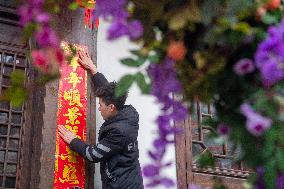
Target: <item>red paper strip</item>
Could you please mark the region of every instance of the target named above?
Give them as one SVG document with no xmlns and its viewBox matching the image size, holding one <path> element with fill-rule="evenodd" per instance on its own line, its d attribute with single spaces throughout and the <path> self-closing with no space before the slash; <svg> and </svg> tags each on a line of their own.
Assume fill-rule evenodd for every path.
<svg viewBox="0 0 284 189">
<path fill-rule="evenodd" d="M 86 122 L 87 92 L 87 74 L 85 70 L 79 65 L 77 57 L 74 57 L 70 64 L 66 64 L 62 66 L 61 70 L 61 78 L 59 82 L 58 103 L 57 121 L 57 125 L 64 125 L 68 129 L 73 131 L 78 137 L 85 141 L 86 139 Z M 62 139 L 59 135 L 57 129 L 56 134 L 56 157 L 54 175 L 54 189 L 69 189 L 77 187 L 83 189 L 85 186 L 85 169 L 84 162 L 83 158 L 76 153 L 70 150 L 70 149 Z M 68 53 L 69 49 L 68 43 L 61 43 L 65 53 Z M 86 48 L 81 46 L 75 45 L 76 48 Z"/>
</svg>

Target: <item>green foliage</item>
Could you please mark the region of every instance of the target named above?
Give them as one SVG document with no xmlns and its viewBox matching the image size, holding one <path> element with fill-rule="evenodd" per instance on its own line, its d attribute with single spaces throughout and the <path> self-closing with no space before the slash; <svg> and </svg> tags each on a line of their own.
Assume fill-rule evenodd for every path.
<svg viewBox="0 0 284 189">
<path fill-rule="evenodd" d="M 143 94 L 149 94 L 151 85 L 144 70 L 149 64 L 160 63 L 168 56 L 171 41 L 183 42 L 186 51 L 184 59 L 176 61 L 175 68 L 178 78 L 182 85 L 182 95 L 185 101 L 191 102 L 197 98 L 206 103 L 213 103 L 216 110 L 216 117 L 206 120 L 202 123 L 215 129 L 219 123 L 224 123 L 230 127 L 231 131 L 228 139 L 236 149 L 241 148 L 239 158 L 252 168 L 264 167 L 265 171 L 264 179 L 268 188 L 275 188 L 275 180 L 279 172 L 284 170 L 284 136 L 284 94 L 283 90 L 284 82 L 270 88 L 264 88 L 260 78 L 258 69 L 251 73 L 240 76 L 234 72 L 234 66 L 240 59 L 247 58 L 253 60 L 259 43 L 267 37 L 267 30 L 269 26 L 278 24 L 284 16 L 283 3 L 278 9 L 268 10 L 261 17 L 257 12 L 259 8 L 265 8 L 266 0 L 208 0 L 200 1 L 196 0 L 182 1 L 161 0 L 157 1 L 149 0 L 130 0 L 132 6 L 129 19 L 137 19 L 141 21 L 145 32 L 139 41 L 140 49 L 130 51 L 133 56 L 120 60 L 123 65 L 136 69 L 136 73 L 123 76 L 119 81 L 116 90 L 116 95 L 120 96 L 129 90 L 133 83 L 137 84 Z M 246 118 L 240 111 L 241 103 L 249 103 L 257 113 L 269 118 L 273 121 L 272 127 L 261 136 L 255 136 L 247 131 L 246 124 Z M 17 74 L 12 77 L 12 86 L 6 91 L 6 97 L 13 104 L 20 104 L 27 95 L 23 81 L 25 76 Z M 198 157 L 198 164 L 202 167 L 214 166 L 213 156 L 210 152 L 206 151 Z M 57 12 L 61 10 L 59 4 L 66 1 L 47 0 L 45 8 L 51 12 Z M 39 26 L 30 23 L 24 30 L 24 39 L 29 39 Z M 76 48 L 70 45 L 71 55 L 67 57 L 69 63 L 76 54 Z M 216 179 L 214 189 L 224 189 L 224 185 Z M 75 10 L 79 7 L 75 1 L 68 5 L 70 10 Z M 248 180 L 248 186 L 254 183 L 257 179 L 255 175 Z M 52 78 L 45 76 L 41 78 L 42 84 Z M 212 138 L 218 139 L 215 132 L 211 132 Z M 88 0 L 83 0 L 83 5 L 88 7 Z M 178 55 L 180 49 L 176 49 Z"/>
<path fill-rule="evenodd" d="M 180 79 L 183 85 L 184 93 L 186 100 L 190 100 L 194 99 L 194 96 L 199 96 L 200 100 L 205 102 L 209 102 L 212 97 L 214 90 L 212 83 L 214 76 L 221 72 L 225 65 L 224 59 L 213 52 L 204 52 L 203 55 L 205 63 L 203 63 L 207 66 L 201 67 L 201 69 L 195 69 L 194 67 L 187 63 L 185 63 L 177 65 L 177 68 Z"/>
<path fill-rule="evenodd" d="M 275 184 L 276 176 L 276 163 L 273 159 L 271 162 L 271 160 L 269 161 L 268 162 L 264 164 L 264 176 L 265 184 L 267 189 L 275 189 L 276 187 L 276 182 Z"/>
<path fill-rule="evenodd" d="M 20 107 L 24 102 L 28 96 L 28 94 L 27 90 L 24 85 L 24 84 L 26 77 L 24 71 L 20 71 L 16 70 L 17 71 L 13 71 L 11 75 L 11 86 L 4 91 L 2 97 L 1 95 L 0 100 L 10 101 L 11 105 L 14 107 Z"/>
<path fill-rule="evenodd" d="M 76 46 L 75 46 L 72 44 L 68 44 L 68 49 L 69 49 L 71 53 L 67 55 L 66 54 L 66 59 L 69 64 L 70 64 L 72 60 L 77 54 L 77 50 Z"/>
<path fill-rule="evenodd" d="M 279 168 L 283 173 L 284 169 L 284 154 L 283 150 L 279 149 L 275 152 L 277 154 L 275 155 L 276 161 L 276 165 L 280 167 Z"/>
<path fill-rule="evenodd" d="M 68 7 L 69 9 L 74 11 L 75 10 L 78 8 L 79 8 L 79 6 L 77 2 L 74 2 L 70 3 Z"/>
<path fill-rule="evenodd" d="M 145 79 L 145 76 L 140 72 L 139 72 L 135 75 L 137 84 L 138 85 L 140 89 L 143 94 L 149 94 L 150 90 L 150 84 L 147 83 Z"/>
<path fill-rule="evenodd" d="M 201 168 L 212 167 L 216 164 L 215 163 L 213 156 L 210 152 L 207 151 L 197 157 L 197 162 L 198 164 Z"/>
<path fill-rule="evenodd" d="M 125 75 L 121 78 L 117 84 L 116 90 L 115 92 L 116 96 L 120 96 L 126 93 L 134 82 L 136 82 L 138 86 L 143 94 L 149 94 L 150 90 L 150 83 L 147 83 L 145 77 L 141 72 L 137 72 L 137 73 L 132 75 L 130 74 Z"/>
<path fill-rule="evenodd" d="M 145 63 L 145 59 L 144 58 L 140 58 L 136 60 L 135 60 L 131 58 L 124 58 L 126 59 L 122 59 L 121 62 L 123 64 L 130 67 L 138 67 Z"/>
<path fill-rule="evenodd" d="M 130 74 L 126 74 L 128 75 L 123 76 L 119 81 L 117 84 L 116 90 L 115 91 L 115 95 L 118 97 L 124 95 L 128 90 L 131 86 L 132 84 L 135 80 L 135 76 Z"/>
<path fill-rule="evenodd" d="M 266 13 L 263 17 L 262 15 L 262 19 L 261 17 L 263 23 L 270 25 L 272 24 L 276 24 L 280 22 L 282 17 L 283 17 L 284 14 L 280 11 L 282 10 L 277 10 L 275 11 Z"/>
<path fill-rule="evenodd" d="M 23 35 L 22 36 L 23 40 L 26 41 L 30 38 L 37 29 L 38 26 L 34 23 L 28 23 L 30 24 L 26 25 L 23 31 Z"/>
</svg>

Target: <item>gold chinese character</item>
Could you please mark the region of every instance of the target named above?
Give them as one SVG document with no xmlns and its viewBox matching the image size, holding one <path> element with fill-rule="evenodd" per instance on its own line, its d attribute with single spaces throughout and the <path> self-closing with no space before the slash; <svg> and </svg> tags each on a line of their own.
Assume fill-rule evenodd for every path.
<svg viewBox="0 0 284 189">
<path fill-rule="evenodd" d="M 80 94 L 78 89 L 72 90 L 74 89 L 71 89 L 68 91 L 65 90 L 64 93 L 64 100 L 69 100 L 69 105 L 71 106 L 73 105 L 77 105 L 81 107 L 83 106 L 80 101 Z"/>
<path fill-rule="evenodd" d="M 70 123 L 69 122 L 73 125 L 74 125 L 74 121 L 79 117 L 77 116 L 82 116 L 82 114 L 78 112 L 80 110 L 76 107 L 71 107 L 73 108 L 68 108 L 68 114 L 66 114 L 62 115 L 69 118 L 69 121 L 66 123 Z"/>
<path fill-rule="evenodd" d="M 60 178 L 59 176 L 59 181 L 62 183 L 69 182 L 67 183 L 74 184 L 78 184 L 79 182 L 76 175 L 76 170 L 74 166 L 73 168 L 73 166 L 69 164 L 70 165 L 64 165 L 63 176 L 63 178 Z"/>
<path fill-rule="evenodd" d="M 78 74 L 73 72 L 71 72 L 68 78 L 63 78 L 66 80 L 70 80 L 67 82 L 73 85 L 73 88 L 75 88 L 78 83 L 81 83 L 81 81 L 83 78 L 82 77 L 78 77 Z"/>
<path fill-rule="evenodd" d="M 76 70 L 79 65 L 78 61 L 78 57 L 73 57 L 71 61 L 70 66 L 73 68 L 73 72 L 76 71 Z"/>
<path fill-rule="evenodd" d="M 66 129 L 71 131 L 75 134 L 79 133 L 78 132 L 78 126 L 73 126 L 73 127 L 69 125 L 65 125 Z"/>
<path fill-rule="evenodd" d="M 66 154 L 60 154 L 60 158 L 63 160 L 66 160 L 67 159 L 69 163 L 78 163 L 77 159 L 76 159 L 78 155 L 77 153 L 73 151 L 68 147 L 66 145 Z"/>
</svg>

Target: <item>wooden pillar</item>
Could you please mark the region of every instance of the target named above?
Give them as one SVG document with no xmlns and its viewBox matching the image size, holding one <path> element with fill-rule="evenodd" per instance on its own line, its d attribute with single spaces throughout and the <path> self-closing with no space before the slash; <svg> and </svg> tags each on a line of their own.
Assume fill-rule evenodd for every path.
<svg viewBox="0 0 284 189">
<path fill-rule="evenodd" d="M 53 178 L 55 158 L 55 141 L 56 131 L 58 90 L 59 80 L 54 81 L 49 83 L 44 86 L 33 88 L 29 101 L 28 111 L 26 115 L 30 125 L 30 135 L 26 135 L 30 137 L 24 145 L 30 147 L 31 154 L 29 163 L 30 175 L 25 176 L 30 182 L 24 186 L 19 188 L 23 189 L 26 188 L 34 189 L 43 188 L 53 188 Z M 74 43 L 87 46 L 90 54 L 95 63 L 96 57 L 96 36 L 97 32 L 88 28 L 86 30 L 83 23 L 84 10 L 71 11 L 66 8 L 55 19 L 55 28 L 62 40 L 70 43 Z M 89 77 L 87 88 L 87 142 L 94 145 L 96 137 L 95 132 L 96 131 L 95 124 L 95 99 Z M 86 164 L 86 188 L 90 189 L 94 187 L 94 164 Z M 34 78 L 38 72 L 32 70 L 30 77 Z M 23 166 L 27 167 L 27 163 Z"/>
</svg>

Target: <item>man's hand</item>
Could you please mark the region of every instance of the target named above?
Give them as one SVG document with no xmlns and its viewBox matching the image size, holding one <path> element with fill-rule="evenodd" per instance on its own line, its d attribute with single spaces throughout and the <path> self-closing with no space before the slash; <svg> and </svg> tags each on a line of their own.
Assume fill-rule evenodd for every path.
<svg viewBox="0 0 284 189">
<path fill-rule="evenodd" d="M 59 134 L 66 143 L 70 144 L 71 141 L 75 138 L 76 138 L 76 135 L 72 132 L 66 129 L 65 126 L 61 125 L 58 126 Z"/>
<path fill-rule="evenodd" d="M 97 72 L 96 66 L 94 65 L 88 52 L 86 52 L 83 50 L 79 50 L 78 52 L 79 56 L 78 60 L 81 65 L 86 69 L 90 71 L 92 75 L 96 74 Z"/>
</svg>

